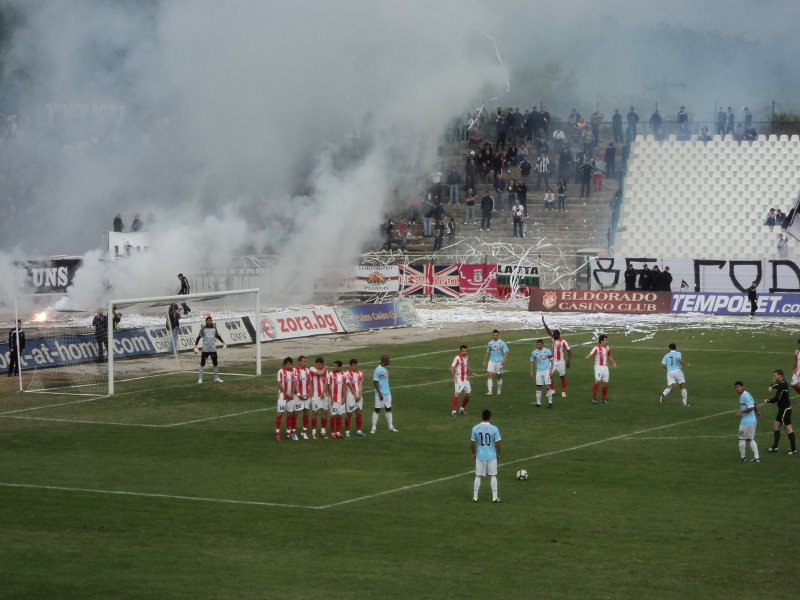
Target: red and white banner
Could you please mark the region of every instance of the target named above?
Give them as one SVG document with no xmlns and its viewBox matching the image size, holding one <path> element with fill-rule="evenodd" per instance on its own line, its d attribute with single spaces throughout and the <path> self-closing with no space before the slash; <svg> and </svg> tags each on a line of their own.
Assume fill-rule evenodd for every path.
<svg viewBox="0 0 800 600">
<path fill-rule="evenodd" d="M 459 297 L 459 265 L 439 265 L 425 264 L 423 265 L 400 265 L 401 289 L 401 295 L 429 295 L 436 294 Z"/>
<path fill-rule="evenodd" d="M 637 291 L 555 290 L 530 289 L 529 311 L 558 312 L 630 313 L 641 314 L 668 313 L 670 309 L 670 302 L 672 294 L 668 292 Z"/>
<path fill-rule="evenodd" d="M 480 293 L 497 296 L 497 283 L 496 279 L 497 265 L 489 264 L 462 264 L 459 268 L 459 290 L 461 294 L 471 294 Z"/>
<path fill-rule="evenodd" d="M 259 337 L 260 342 L 339 333 L 343 333 L 344 329 L 333 308 L 321 307 L 314 309 L 307 309 L 270 313 L 262 316 L 258 325 Z"/>
</svg>

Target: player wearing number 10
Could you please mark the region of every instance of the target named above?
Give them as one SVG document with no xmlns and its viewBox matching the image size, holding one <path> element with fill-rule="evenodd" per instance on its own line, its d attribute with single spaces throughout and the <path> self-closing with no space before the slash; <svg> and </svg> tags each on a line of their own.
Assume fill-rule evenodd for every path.
<svg viewBox="0 0 800 600">
<path fill-rule="evenodd" d="M 673 389 L 676 382 L 680 387 L 683 406 L 689 406 L 685 377 L 681 366 L 691 367 L 691 365 L 683 360 L 681 352 L 677 351 L 675 343 L 669 343 L 669 351 L 663 358 L 661 364 L 663 368 L 667 370 L 667 386 L 663 391 L 658 401 L 662 403 L 667 396 Z"/>
<path fill-rule="evenodd" d="M 495 503 L 501 502 L 498 495 L 497 472 L 497 465 L 501 452 L 501 436 L 498 428 L 490 423 L 491 415 L 490 410 L 485 409 L 482 414 L 482 421 L 473 427 L 471 435 L 471 452 L 476 465 L 476 475 L 473 490 L 473 501 L 477 503 L 479 491 L 483 477 L 489 475 L 493 499 Z"/>
</svg>

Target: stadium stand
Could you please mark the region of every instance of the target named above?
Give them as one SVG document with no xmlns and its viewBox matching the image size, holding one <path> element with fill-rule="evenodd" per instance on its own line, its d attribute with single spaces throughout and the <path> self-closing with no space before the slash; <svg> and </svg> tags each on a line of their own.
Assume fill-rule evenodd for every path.
<svg viewBox="0 0 800 600">
<path fill-rule="evenodd" d="M 632 145 L 624 196 L 613 252 L 618 257 L 644 256 L 679 258 L 739 259 L 778 256 L 777 238 L 780 228 L 771 231 L 765 224 L 765 216 L 770 207 L 781 208 L 786 212 L 792 207 L 800 189 L 800 136 L 760 136 L 756 141 L 738 143 L 730 137 L 723 141 L 716 135 L 711 142 L 677 142 L 673 136 L 662 143 L 649 136 L 638 136 Z"/>
</svg>

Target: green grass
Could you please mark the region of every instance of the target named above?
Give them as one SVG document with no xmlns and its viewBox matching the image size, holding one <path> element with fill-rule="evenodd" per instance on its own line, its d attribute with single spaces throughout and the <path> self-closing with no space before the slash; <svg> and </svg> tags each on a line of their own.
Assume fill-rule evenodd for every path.
<svg viewBox="0 0 800 600">
<path fill-rule="evenodd" d="M 584 361 L 591 335 L 588 330 L 564 332 L 575 349 L 567 400 L 556 396 L 554 410 L 533 409 L 534 386 L 528 375 L 528 358 L 538 331 L 506 332 L 511 351 L 502 397 L 484 398 L 484 376 L 472 379 L 474 393 L 468 417 L 450 418 L 449 364 L 460 342 L 471 345 L 471 364 L 479 373 L 486 335 L 348 352 L 327 359 L 359 357 L 369 381 L 377 356 L 388 351 L 398 434 L 389 434 L 382 416 L 377 435 L 349 441 L 274 442 L 275 362 L 264 363 L 264 377 L 196 387 L 191 376 L 171 380 L 172 387 L 152 391 L 131 389 L 115 397 L 78 403 L 75 398 L 7 393 L 0 400 L 0 554 L 2 598 L 390 598 L 531 597 L 562 598 L 788 596 L 791 574 L 799 570 L 794 507 L 800 476 L 798 457 L 763 455 L 761 465 L 738 463 L 735 379 L 743 379 L 756 399 L 764 399 L 773 368 L 790 369 L 795 340 L 778 328 L 740 334 L 730 330 L 666 329 L 654 335 L 608 330 L 619 369 L 612 369 L 609 405 L 591 405 L 592 362 Z M 503 505 L 492 505 L 488 481 L 483 483 L 481 503 L 473 504 L 469 431 L 487 405 L 504 437 L 499 482 Z M 658 363 L 673 340 L 693 367 L 687 370 L 691 407 L 681 408 L 677 389 L 662 407 L 656 402 L 666 378 Z M 758 425 L 759 448 L 769 445 L 774 408 L 768 407 Z M 517 483 L 513 472 L 525 467 L 530 480 Z"/>
</svg>

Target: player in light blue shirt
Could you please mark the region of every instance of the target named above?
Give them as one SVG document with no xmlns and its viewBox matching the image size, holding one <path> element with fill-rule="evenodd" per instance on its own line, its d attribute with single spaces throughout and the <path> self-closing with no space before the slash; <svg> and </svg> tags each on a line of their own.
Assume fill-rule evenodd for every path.
<svg viewBox="0 0 800 600">
<path fill-rule="evenodd" d="M 372 416 L 372 423 L 371 434 L 376 433 L 377 425 L 381 409 L 384 409 L 388 427 L 390 432 L 399 432 L 393 426 L 392 401 L 389 383 L 389 374 L 387 368 L 390 362 L 389 354 L 380 356 L 380 363 L 376 368 L 373 375 L 373 383 L 375 390 L 375 405 L 374 412 Z"/>
<path fill-rule="evenodd" d="M 659 399 L 660 405 L 673 389 L 676 382 L 680 387 L 683 406 L 689 406 L 688 401 L 688 393 L 686 387 L 686 382 L 682 367 L 691 367 L 691 365 L 683 360 L 681 352 L 677 351 L 676 344 L 670 342 L 669 347 L 669 351 L 662 359 L 661 365 L 667 372 L 667 386 L 663 391 Z"/>
<path fill-rule="evenodd" d="M 739 444 L 740 462 L 746 462 L 746 446 L 749 444 L 753 454 L 752 462 L 760 462 L 758 447 L 754 439 L 757 421 L 757 417 L 760 413 L 751 394 L 745 390 L 745 387 L 742 381 L 736 381 L 734 385 L 736 391 L 739 396 L 739 409 L 735 415 L 740 418 L 739 431 Z"/>
<path fill-rule="evenodd" d="M 553 365 L 553 354 L 550 349 L 544 347 L 544 343 L 542 339 L 537 339 L 535 349 L 531 352 L 530 359 L 530 376 L 534 377 L 534 363 L 536 367 L 536 407 L 541 408 L 542 389 L 547 389 L 548 404 L 548 408 L 553 408 L 553 389 L 551 389 L 551 381 Z"/>
<path fill-rule="evenodd" d="M 493 502 L 501 502 L 498 495 L 497 472 L 497 464 L 501 454 L 501 436 L 498 428 L 490 423 L 491 415 L 490 410 L 485 409 L 482 414 L 482 421 L 473 427 L 471 434 L 471 452 L 476 465 L 476 475 L 473 490 L 473 501 L 477 502 L 483 476 L 489 476 L 493 499 Z"/>
<path fill-rule="evenodd" d="M 487 396 L 493 395 L 493 385 L 495 374 L 497 378 L 497 395 L 501 395 L 502 389 L 502 378 L 503 370 L 507 355 L 509 350 L 507 344 L 501 340 L 499 331 L 495 329 L 492 333 L 492 339 L 488 342 L 486 354 L 483 363 L 487 368 Z"/>
</svg>

